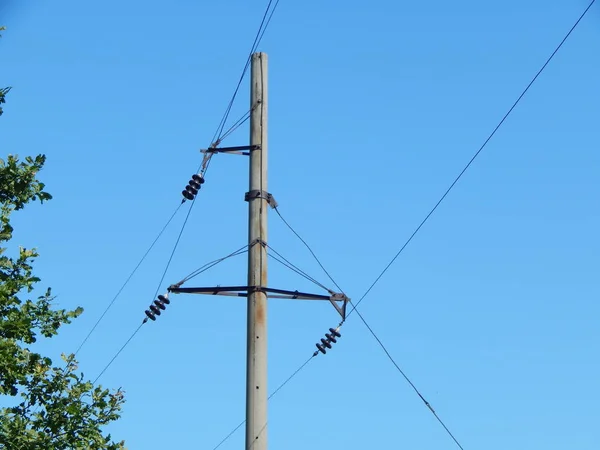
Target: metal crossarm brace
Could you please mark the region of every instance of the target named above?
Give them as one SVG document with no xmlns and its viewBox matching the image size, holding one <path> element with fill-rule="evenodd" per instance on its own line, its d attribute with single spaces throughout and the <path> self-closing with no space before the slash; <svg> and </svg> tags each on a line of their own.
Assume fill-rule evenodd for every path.
<svg viewBox="0 0 600 450">
<path fill-rule="evenodd" d="M 219 147 L 221 148 L 216 147 L 207 149 L 202 149 L 201 152 L 204 153 L 222 153 L 237 154 L 246 155 L 246 156 L 250 155 L 249 151 L 256 150 L 260 150 L 260 145 L 247 145 L 245 146 Z"/>
<path fill-rule="evenodd" d="M 250 286 L 227 286 L 205 287 L 178 287 L 174 285 L 168 288 L 169 292 L 177 294 L 182 293 L 192 294 L 215 295 L 242 297 L 247 297 L 250 293 L 260 291 L 270 294 L 270 298 L 309 300 L 323 300 L 330 301 L 343 319 L 345 319 L 347 304 L 349 300 L 345 294 L 341 293 L 333 293 L 330 295 L 322 295 L 309 293 L 264 287 Z M 341 301 L 342 307 L 337 303 Z"/>
</svg>

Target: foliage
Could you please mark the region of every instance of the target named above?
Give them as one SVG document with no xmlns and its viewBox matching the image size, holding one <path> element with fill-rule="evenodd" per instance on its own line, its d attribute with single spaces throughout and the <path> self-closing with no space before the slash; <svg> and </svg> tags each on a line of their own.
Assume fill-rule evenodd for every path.
<svg viewBox="0 0 600 450">
<path fill-rule="evenodd" d="M 6 88 L 0 88 L 0 105 L 4 104 L 5 102 L 5 97 L 6 95 L 10 90 L 12 88 L 8 87 Z M 1 105 L 0 108 L 0 117 L 3 113 L 3 109 Z"/>
<path fill-rule="evenodd" d="M 102 431 L 102 427 L 118 419 L 124 400 L 122 390 L 110 391 L 85 380 L 83 374 L 77 374 L 77 365 L 73 355 L 63 355 L 63 367 L 54 367 L 51 359 L 35 352 L 32 348 L 39 337 L 51 338 L 56 335 L 62 325 L 68 324 L 82 313 L 82 307 L 71 311 L 54 308 L 50 289 L 35 299 L 29 298 L 40 279 L 34 275 L 33 264 L 38 254 L 36 250 L 20 247 L 13 258 L 7 255 L 8 247 L 0 247 L 0 396 L 4 397 L 3 402 L 14 406 L 0 408 L 0 448 L 10 450 L 84 449 L 101 450 L 124 449 L 124 442 L 116 443 Z M 9 245 L 14 232 L 10 216 L 34 201 L 44 202 L 52 198 L 37 177 L 45 162 L 45 156 L 27 157 L 23 162 L 16 156 L 9 155 L 5 160 L 0 159 L 0 245 Z M 7 88 L 0 91 L 0 103 L 4 103 Z"/>
</svg>

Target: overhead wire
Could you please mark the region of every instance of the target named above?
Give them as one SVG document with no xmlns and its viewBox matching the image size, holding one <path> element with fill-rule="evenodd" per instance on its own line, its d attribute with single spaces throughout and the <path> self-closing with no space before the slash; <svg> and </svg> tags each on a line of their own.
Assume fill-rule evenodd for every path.
<svg viewBox="0 0 600 450">
<path fill-rule="evenodd" d="M 213 145 L 216 146 L 222 140 L 223 132 L 226 123 L 238 93 L 242 82 L 250 66 L 252 55 L 256 50 L 262 39 L 277 7 L 280 0 L 276 1 L 275 6 L 271 9 L 274 0 L 269 0 L 258 29 L 243 69 L 228 105 L 213 137 Z"/>
<path fill-rule="evenodd" d="M 156 298 L 162 284 L 170 266 L 175 253 L 177 249 L 179 244 L 186 225 L 188 221 L 197 197 L 195 197 L 192 201 L 186 216 L 172 250 L 160 280 L 158 284 L 155 292 L 153 298 Z"/>
<path fill-rule="evenodd" d="M 390 360 L 423 401 L 459 447 L 463 448 L 427 401 L 397 364 L 389 352 L 357 309 L 359 305 L 371 291 L 433 214 L 476 159 L 506 120 L 557 53 L 596 1 L 592 0 L 588 6 L 540 69 L 529 83 L 498 124 L 430 211 L 396 254 L 359 300 L 347 316 L 356 311 L 363 322 L 380 345 Z M 279 2 L 277 1 L 267 20 L 265 29 L 262 28 L 273 0 L 270 0 L 264 15 L 249 56 L 247 60 L 231 100 L 213 138 L 213 143 L 218 142 L 223 133 L 224 128 L 242 81 L 250 64 L 251 56 L 262 38 Z M 333 283 L 341 290 L 339 286 L 324 267 L 307 243 L 301 238 L 276 209 L 277 213 L 288 226 L 301 240 L 313 255 L 318 263 Z M 142 325 L 140 325 L 96 378 L 95 383 L 138 332 Z M 315 357 L 312 356 L 268 397 L 271 398 L 292 379 Z M 176 244 L 160 282 L 157 292 L 161 285 L 180 238 L 183 230 L 179 234 Z M 241 422 L 215 449 L 219 447 L 236 431 L 245 423 Z M 190 207 L 184 226 L 188 218 L 192 208 Z"/>
<path fill-rule="evenodd" d="M 188 212 L 182 225 L 175 243 L 172 250 L 153 297 L 153 299 L 156 298 L 162 284 L 167 273 L 173 258 L 182 236 L 184 230 L 187 223 L 196 200 L 195 197 L 188 210 Z M 104 367 L 94 381 L 94 385 L 98 380 L 106 371 L 129 344 L 147 321 L 143 321 L 136 329 L 110 360 Z"/>
<path fill-rule="evenodd" d="M 160 238 L 178 212 L 186 201 L 182 200 L 179 204 L 159 233 L 125 281 L 91 329 L 77 349 L 74 354 L 77 355 L 89 339 L 100 323 L 104 318 L 113 305 L 141 265 Z M 194 198 L 181 228 L 176 242 L 155 293 L 155 297 L 158 292 L 170 265 L 174 254 L 178 245 L 196 199 Z M 206 156 L 197 171 L 205 175 L 211 162 L 211 158 Z"/>
<path fill-rule="evenodd" d="M 382 349 L 393 365 L 423 402 L 450 437 L 461 450 L 465 450 L 455 436 L 426 399 L 413 382 L 400 367 L 381 340 L 360 312 L 353 304 L 351 300 L 349 301 L 363 323 Z M 281 214 L 277 209 L 276 209 L 279 216 L 285 224 L 298 238 L 306 247 L 314 258 L 331 280 L 338 288 L 342 293 L 343 291 L 323 265 L 311 247 L 307 242 L 291 225 Z M 345 315 L 347 317 L 343 319 L 339 326 L 343 325 L 349 315 Z M 312 356 L 317 356 L 319 352 L 315 352 Z"/>
<path fill-rule="evenodd" d="M 107 306 L 80 344 L 74 353 L 74 356 L 77 356 L 104 318 L 139 268 L 172 221 L 180 209 L 184 202 L 180 202 L 177 207 L 144 254 Z M 94 381 L 94 384 L 113 362 L 129 343 L 137 333 L 143 324 L 142 323 L 108 363 Z M 66 373 L 67 367 L 63 367 L 63 373 Z"/>
<path fill-rule="evenodd" d="M 268 396 L 268 400 L 270 400 L 285 386 L 305 368 L 313 359 L 314 354 L 303 363 L 284 381 Z M 222 446 L 226 441 L 234 435 L 237 430 L 243 426 L 247 422 L 244 420 L 240 423 L 217 444 L 212 450 L 216 450 Z M 263 428 L 266 427 L 266 423 Z"/>
<path fill-rule="evenodd" d="M 201 274 L 220 263 L 232 257 L 247 253 L 249 245 L 247 244 L 223 257 L 216 259 L 205 264 L 199 268 L 192 272 L 181 280 L 181 281 L 175 284 L 180 285 Z"/>
<path fill-rule="evenodd" d="M 141 328 L 146 322 L 142 322 L 135 330 L 131 335 L 111 359 L 104 367 L 96 377 L 92 384 L 95 385 L 100 378 L 112 364 L 117 358 L 121 353 L 133 339 L 140 330 Z"/>
<path fill-rule="evenodd" d="M 200 268 L 190 274 L 191 276 L 186 277 L 184 280 L 187 280 L 213 267 L 229 258 L 242 254 L 247 252 L 247 245 L 224 257 L 217 259 L 205 264 Z M 106 371 L 112 364 L 132 340 L 146 322 L 145 319 L 135 330 L 132 334 L 111 359 L 104 367 L 96 378 L 93 383 L 95 384 L 98 380 Z M 158 288 L 154 296 L 155 297 L 158 292 Z"/>
<path fill-rule="evenodd" d="M 382 349 L 388 358 L 397 370 L 418 396 L 450 437 L 461 450 L 465 450 L 461 444 L 445 423 L 439 416 L 431 405 L 411 380 L 401 368 L 389 352 L 386 347 L 360 312 L 356 307 L 354 309 L 363 323 Z"/>
<path fill-rule="evenodd" d="M 343 290 L 323 265 L 320 260 L 312 249 L 304 239 L 300 235 L 289 223 L 282 215 L 277 206 L 274 209 L 282 221 L 304 245 L 327 276 L 338 289 L 343 294 Z"/>
<path fill-rule="evenodd" d="M 250 110 L 247 112 L 239 119 L 226 131 L 223 134 L 220 138 L 220 142 L 221 142 L 228 137 L 246 122 L 249 120 L 252 110 Z"/>
<path fill-rule="evenodd" d="M 357 307 L 362 302 L 416 235 L 431 216 L 437 209 L 493 137 L 545 69 L 573 32 L 594 4 L 596 0 L 592 0 L 545 62 L 509 109 L 467 164 L 447 189 L 442 196 L 426 216 L 400 249 L 359 300 L 356 304 L 352 304 L 353 309 L 347 314 L 346 318 L 355 311 L 361 320 L 381 347 L 388 358 L 403 377 L 431 412 L 459 448 L 463 450 L 463 447 L 439 416 L 431 405 L 420 392 L 402 369 L 398 365 L 384 344 L 364 318 Z M 328 273 L 305 240 L 299 235 L 283 217 L 276 207 L 276 212 L 288 227 L 304 244 L 321 267 L 339 289 L 339 287 Z"/>
<path fill-rule="evenodd" d="M 310 281 L 316 285 L 324 289 L 326 289 L 323 285 L 318 282 L 311 277 L 306 275 L 302 272 L 291 265 L 284 260 L 272 254 L 268 256 L 270 257 L 269 258 L 274 260 L 282 265 L 287 268 L 301 276 L 309 281 Z"/>
<path fill-rule="evenodd" d="M 181 207 L 183 203 L 182 201 L 177 207 L 144 254 L 112 299 L 78 347 L 74 353 L 75 357 L 87 342 L 96 329 L 130 281 L 139 268 L 171 222 Z"/>
<path fill-rule="evenodd" d="M 256 46 L 257 48 L 260 43 L 264 35 L 279 4 L 280 0 L 276 0 L 275 4 L 274 5 L 263 29 L 257 42 Z"/>
<path fill-rule="evenodd" d="M 249 54 L 243 70 L 230 101 L 213 137 L 211 147 L 214 147 L 251 117 L 248 112 L 229 129 L 224 133 L 223 131 L 242 82 L 250 65 L 252 55 L 260 43 L 277 7 L 279 0 L 276 1 L 275 7 L 271 10 L 272 0 L 270 0 L 264 13 Z M 157 287 L 154 297 L 157 295 L 167 273 L 189 217 L 196 199 L 194 198 L 185 219 L 167 263 Z M 123 345 L 102 371 L 96 380 L 102 375 L 131 341 L 138 332 L 143 324 L 143 322 Z M 206 153 L 200 166 L 197 171 L 204 175 L 207 171 L 212 160 L 213 153 Z M 88 335 L 85 340 L 89 339 Z"/>
<path fill-rule="evenodd" d="M 358 301 L 354 307 L 355 308 L 361 303 L 392 265 L 442 203 L 454 187 L 477 158 L 507 119 L 538 78 L 546 68 L 594 4 L 596 0 L 592 0 L 587 7 L 562 39 L 558 45 L 547 59 L 515 101 L 483 143 L 458 175 L 446 190 L 441 197 L 417 227 L 383 270 Z M 348 317 L 355 310 L 353 309 L 348 313 Z"/>
<path fill-rule="evenodd" d="M 177 249 L 194 205 L 197 199 L 196 195 L 191 203 L 174 245 L 155 292 L 153 298 L 156 298 L 162 284 L 170 266 L 175 253 Z M 111 359 L 96 378 L 94 384 L 101 377 L 128 345 L 146 322 L 147 321 L 143 321 L 132 334 Z M 207 164 L 204 165 L 202 173 L 205 174 L 210 164 L 210 158 Z"/>
<path fill-rule="evenodd" d="M 292 263 L 285 257 L 280 253 L 275 250 L 270 244 L 267 244 L 267 249 L 272 251 L 276 256 L 272 254 L 269 256 L 273 259 L 289 269 L 305 278 L 326 291 L 331 292 L 331 289 L 327 288 L 326 286 Z"/>
<path fill-rule="evenodd" d="M 256 50 L 262 39 L 277 7 L 280 0 L 277 0 L 272 10 L 271 7 L 273 0 L 270 0 L 265 10 L 243 69 L 230 100 L 213 136 L 210 147 L 215 148 L 227 137 L 233 133 L 238 128 L 249 119 L 252 111 L 257 105 L 254 105 L 251 110 L 247 113 L 226 131 L 223 131 L 240 88 L 242 82 L 250 66 L 252 55 Z M 204 160 L 198 170 L 205 170 L 210 163 L 214 153 L 210 152 L 205 154 Z"/>
</svg>

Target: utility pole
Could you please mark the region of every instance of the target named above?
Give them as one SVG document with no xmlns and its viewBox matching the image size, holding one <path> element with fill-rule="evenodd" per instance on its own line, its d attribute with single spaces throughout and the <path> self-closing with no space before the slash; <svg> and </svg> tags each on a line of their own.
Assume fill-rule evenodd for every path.
<svg viewBox="0 0 600 450">
<path fill-rule="evenodd" d="M 168 287 L 168 294 L 182 293 L 247 298 L 246 431 L 245 450 L 267 450 L 267 404 L 268 400 L 267 385 L 267 298 L 298 300 L 329 301 L 344 321 L 349 298 L 344 294 L 325 288 L 327 294 L 316 294 L 269 287 L 267 283 L 267 213 L 269 207 L 276 208 L 278 204 L 267 190 L 267 106 L 268 102 L 267 87 L 267 54 L 255 52 L 251 57 L 251 82 L 250 145 L 220 147 L 218 141 L 208 149 L 201 150 L 205 155 L 200 173 L 194 174 L 182 194 L 186 200 L 193 200 L 204 182 L 203 177 L 207 162 L 216 153 L 249 156 L 249 190 L 244 197 L 249 204 L 248 233 L 248 270 L 246 286 L 228 286 L 186 287 L 182 286 L 192 277 L 188 277 Z M 155 320 L 170 302 L 167 294 L 160 296 L 146 312 L 146 320 Z M 316 345 L 318 350 L 313 356 L 327 351 L 340 335 L 337 329 L 329 328 L 330 333 Z"/>
<path fill-rule="evenodd" d="M 247 196 L 249 204 L 249 219 L 248 286 L 253 288 L 248 290 L 247 305 L 247 354 L 246 395 L 246 450 L 267 450 L 267 298 L 267 294 L 262 288 L 267 288 L 267 213 L 269 204 L 267 190 L 267 158 L 268 154 L 267 131 L 267 67 L 268 59 L 266 53 L 254 53 L 251 58 L 251 78 L 250 155 L 249 192 Z"/>
</svg>

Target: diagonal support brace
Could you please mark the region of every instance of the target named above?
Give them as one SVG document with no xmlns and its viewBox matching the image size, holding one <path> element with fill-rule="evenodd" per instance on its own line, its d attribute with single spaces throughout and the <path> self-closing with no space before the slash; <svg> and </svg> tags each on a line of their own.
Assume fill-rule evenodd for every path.
<svg viewBox="0 0 600 450">
<path fill-rule="evenodd" d="M 346 318 L 346 314 L 347 306 L 349 299 L 345 294 L 341 293 L 333 293 L 329 299 L 331 303 L 340 315 L 344 322 Z M 342 302 L 342 306 L 339 305 L 338 302 Z"/>
</svg>

